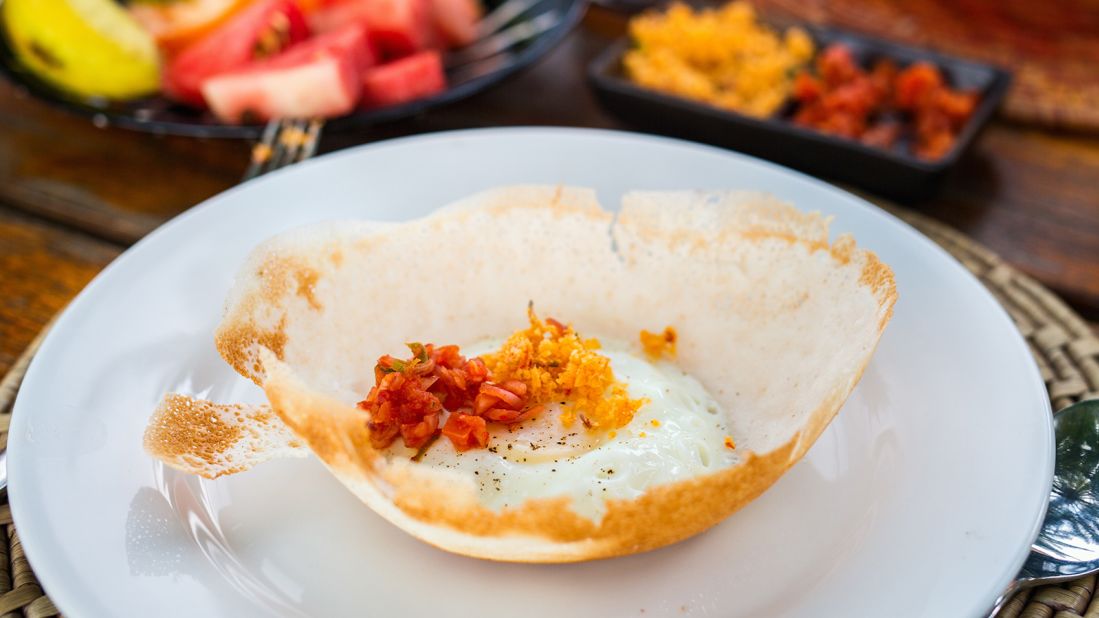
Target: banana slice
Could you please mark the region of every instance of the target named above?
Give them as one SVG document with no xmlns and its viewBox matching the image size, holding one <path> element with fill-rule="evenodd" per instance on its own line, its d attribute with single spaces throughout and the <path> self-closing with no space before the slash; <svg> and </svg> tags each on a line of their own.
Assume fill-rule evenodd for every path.
<svg viewBox="0 0 1099 618">
<path fill-rule="evenodd" d="M 18 58 L 30 70 L 41 78 L 66 91 L 87 98 L 129 99 L 156 92 L 160 85 L 160 59 L 154 40 L 122 7 L 111 0 L 6 0 L 0 4 L 0 16 L 4 33 Z"/>
</svg>

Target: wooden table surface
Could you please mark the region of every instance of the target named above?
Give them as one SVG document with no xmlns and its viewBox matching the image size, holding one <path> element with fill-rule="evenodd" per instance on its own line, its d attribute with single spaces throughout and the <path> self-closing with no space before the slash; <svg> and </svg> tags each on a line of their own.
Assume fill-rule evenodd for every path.
<svg viewBox="0 0 1099 618">
<path fill-rule="evenodd" d="M 38 331 L 103 267 L 128 246 L 171 217 L 240 181 L 250 148 L 242 142 L 158 137 L 118 129 L 96 129 L 88 120 L 55 110 L 0 83 L 0 287 L 0 374 L 6 370 Z M 1099 323 L 1099 137 L 1062 134 L 997 121 L 987 129 L 936 198 L 911 206 L 952 225 L 999 253 L 1005 260 L 1057 292 L 1088 320 Z M 623 31 L 623 17 L 593 7 L 577 32 L 537 65 L 501 87 L 425 116 L 347 134 L 325 136 L 321 152 L 408 134 L 461 128 L 515 125 L 558 125 L 630 129 L 600 109 L 585 84 L 584 69 L 590 59 Z"/>
</svg>

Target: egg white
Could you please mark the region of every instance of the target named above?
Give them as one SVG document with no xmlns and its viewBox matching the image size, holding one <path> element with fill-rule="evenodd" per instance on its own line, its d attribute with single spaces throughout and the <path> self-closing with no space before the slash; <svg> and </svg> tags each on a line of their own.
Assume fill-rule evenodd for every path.
<svg viewBox="0 0 1099 618">
<path fill-rule="evenodd" d="M 490 424 L 490 447 L 458 453 L 447 439 L 438 439 L 418 463 L 466 475 L 475 482 L 482 505 L 497 511 L 532 499 L 568 496 L 576 513 L 597 520 L 604 516 L 606 499 L 634 499 L 653 486 L 708 474 L 738 462 L 737 452 L 724 445 L 725 436 L 729 435 L 727 414 L 699 382 L 670 362 L 645 360 L 622 345 L 606 345 L 600 352 L 609 357 L 617 379 L 626 384 L 631 397 L 648 399 L 627 426 L 615 430 L 614 437 L 589 432 L 578 422 L 566 428 L 557 420 L 562 404 L 553 401 L 539 417 L 511 428 Z M 485 344 L 462 350 L 471 356 L 498 348 Z"/>
</svg>

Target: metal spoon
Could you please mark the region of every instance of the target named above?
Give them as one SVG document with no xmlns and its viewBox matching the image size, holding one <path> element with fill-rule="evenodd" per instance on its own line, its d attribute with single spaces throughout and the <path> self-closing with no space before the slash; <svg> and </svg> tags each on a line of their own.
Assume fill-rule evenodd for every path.
<svg viewBox="0 0 1099 618">
<path fill-rule="evenodd" d="M 1099 571 L 1099 475 L 1099 399 L 1076 403 L 1054 414 L 1056 449 L 1056 464 L 1047 514 L 1029 555 L 1016 579 L 997 600 L 989 616 L 996 616 L 1007 601 L 1018 591 L 1039 584 L 1048 584 L 1068 580 Z"/>
</svg>

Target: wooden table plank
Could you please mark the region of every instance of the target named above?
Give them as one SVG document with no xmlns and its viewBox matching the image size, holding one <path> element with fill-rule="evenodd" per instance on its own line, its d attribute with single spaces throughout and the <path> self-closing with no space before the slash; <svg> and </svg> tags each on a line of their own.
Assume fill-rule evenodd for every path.
<svg viewBox="0 0 1099 618">
<path fill-rule="evenodd" d="M 167 219 L 237 182 L 245 165 L 247 146 L 241 142 L 157 137 L 113 129 L 99 130 L 85 120 L 14 95 L 10 86 L 0 85 L 0 201 L 127 245 Z M 1099 137 L 1058 134 L 997 122 L 987 129 L 938 197 L 916 207 L 965 232 L 999 253 L 1007 261 L 1060 293 L 1088 318 L 1099 321 Z M 586 83 L 585 67 L 624 27 L 624 17 L 593 7 L 580 30 L 537 65 L 502 86 L 448 107 L 411 119 L 347 133 L 326 135 L 320 150 L 325 152 L 361 143 L 425 132 L 483 126 L 554 125 L 632 129 L 601 110 Z"/>
<path fill-rule="evenodd" d="M 1090 319 L 1099 320 L 1099 137 L 1056 134 L 1005 123 L 996 123 L 988 128 L 936 198 L 915 206 L 921 210 L 959 229 L 1001 255 L 1011 264 L 1047 285 Z"/>
<path fill-rule="evenodd" d="M 169 218 L 208 197 L 237 184 L 245 168 L 248 146 L 242 142 L 192 139 L 148 135 L 124 130 L 96 128 L 88 119 L 55 109 L 23 95 L 0 79 L 0 203 L 48 217 L 110 240 L 131 244 Z"/>
<path fill-rule="evenodd" d="M 4 374 L 41 329 L 109 262 L 120 252 L 121 248 L 84 235 L 64 230 L 0 206 L 0 284 L 5 292 L 0 297 L 0 375 Z"/>
</svg>

